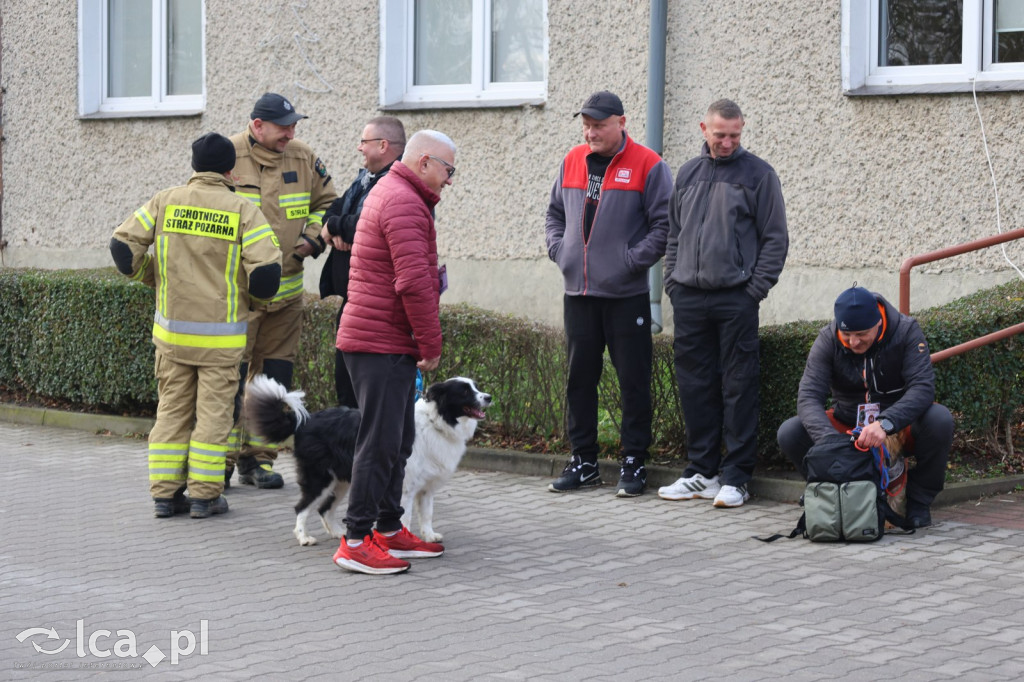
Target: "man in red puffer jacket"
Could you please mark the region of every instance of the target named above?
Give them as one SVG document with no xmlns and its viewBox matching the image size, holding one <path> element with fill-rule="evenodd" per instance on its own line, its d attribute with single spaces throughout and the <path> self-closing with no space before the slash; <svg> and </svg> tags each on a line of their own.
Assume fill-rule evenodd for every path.
<svg viewBox="0 0 1024 682">
<path fill-rule="evenodd" d="M 342 351 L 361 412 L 345 524 L 347 530 L 333 559 L 338 566 L 356 572 L 375 574 L 401 573 L 410 567 L 404 558 L 441 556 L 443 545 L 422 541 L 402 525 L 401 495 L 406 461 L 411 454 L 414 437 L 414 393 L 417 368 L 430 372 L 438 367 L 442 344 L 438 310 L 440 289 L 433 211 L 443 187 L 453 183 L 455 144 L 441 132 L 423 130 L 410 137 L 402 157 L 368 194 L 358 222 L 352 252 L 348 302 L 338 330 L 337 348 Z"/>
</svg>

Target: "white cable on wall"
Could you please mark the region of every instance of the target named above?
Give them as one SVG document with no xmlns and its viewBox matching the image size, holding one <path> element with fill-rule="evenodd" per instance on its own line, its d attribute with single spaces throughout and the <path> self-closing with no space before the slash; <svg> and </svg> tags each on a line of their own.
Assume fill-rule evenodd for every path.
<svg viewBox="0 0 1024 682">
<path fill-rule="evenodd" d="M 995 200 L 997 231 L 998 234 L 1002 234 L 1000 204 L 997 183 L 987 141 L 984 125 L 976 92 L 976 77 L 972 81 L 972 93 L 981 131 L 984 149 L 990 172 Z M 1024 280 L 1024 273 L 1009 257 L 1006 251 L 1005 242 L 1000 245 L 1003 256 L 1006 261 L 1018 274 Z"/>
</svg>

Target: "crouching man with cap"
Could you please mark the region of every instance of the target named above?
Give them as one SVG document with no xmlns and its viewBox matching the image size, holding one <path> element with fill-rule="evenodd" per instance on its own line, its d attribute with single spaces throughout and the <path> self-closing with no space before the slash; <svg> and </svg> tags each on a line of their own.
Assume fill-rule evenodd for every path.
<svg viewBox="0 0 1024 682">
<path fill-rule="evenodd" d="M 228 175 L 235 163 L 235 148 L 227 137 L 212 132 L 193 142 L 192 166 L 195 171 L 187 185 L 162 191 L 141 207 L 115 230 L 109 246 L 117 270 L 156 289 L 156 311 L 152 330 L 158 395 L 157 420 L 149 435 L 149 477 L 155 517 L 167 517 L 190 509 L 183 492 L 188 488 L 192 518 L 203 518 L 229 510 L 223 492 L 225 465 L 240 363 L 246 344 L 247 319 L 251 301 L 273 298 L 278 289 L 281 273 L 281 253 L 276 236 L 262 213 L 250 202 L 237 196 Z"/>
<path fill-rule="evenodd" d="M 842 292 L 834 304 L 835 321 L 821 329 L 810 351 L 798 392 L 798 415 L 784 422 L 777 432 L 778 445 L 805 477 L 803 458 L 812 445 L 837 432 L 861 426 L 857 444 L 862 448 L 881 447 L 887 436 L 907 429 L 916 466 L 907 473 L 907 519 L 915 528 L 931 525 L 930 506 L 942 488 L 953 434 L 953 419 L 948 409 L 934 402 L 935 382 L 928 346 L 921 328 L 913 318 L 902 314 L 881 296 L 855 286 Z M 826 413 L 825 402 L 831 393 L 835 408 Z"/>
</svg>

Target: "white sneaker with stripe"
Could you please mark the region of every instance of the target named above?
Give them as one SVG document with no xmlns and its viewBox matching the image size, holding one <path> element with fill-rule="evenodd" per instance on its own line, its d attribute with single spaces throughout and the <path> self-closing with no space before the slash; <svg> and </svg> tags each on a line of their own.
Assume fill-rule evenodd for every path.
<svg viewBox="0 0 1024 682">
<path fill-rule="evenodd" d="M 657 494 L 663 499 L 670 500 L 707 499 L 714 499 L 721 489 L 718 475 L 709 479 L 700 474 L 694 474 L 693 476 L 680 478 L 671 485 L 660 487 Z"/>
<path fill-rule="evenodd" d="M 733 508 L 742 506 L 750 497 L 745 485 L 737 486 L 723 485 L 715 497 L 713 506 L 721 508 Z"/>
</svg>

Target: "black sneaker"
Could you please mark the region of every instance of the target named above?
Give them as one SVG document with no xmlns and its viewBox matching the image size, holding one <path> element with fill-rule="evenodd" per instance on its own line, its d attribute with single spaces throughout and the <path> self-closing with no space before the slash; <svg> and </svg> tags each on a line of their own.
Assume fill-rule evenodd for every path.
<svg viewBox="0 0 1024 682">
<path fill-rule="evenodd" d="M 548 490 L 552 492 L 566 492 L 587 487 L 594 487 L 602 485 L 599 469 L 596 462 L 582 462 L 578 455 L 574 455 L 563 470 L 562 475 L 549 485 Z"/>
<path fill-rule="evenodd" d="M 212 515 L 222 514 L 228 512 L 228 504 L 226 499 L 222 495 L 212 500 L 192 499 L 191 506 L 190 516 L 195 519 L 206 518 Z"/>
<path fill-rule="evenodd" d="M 913 528 L 921 528 L 931 526 L 932 524 L 929 507 L 926 505 L 910 503 L 907 510 L 906 519 Z"/>
<path fill-rule="evenodd" d="M 273 471 L 271 462 L 259 463 L 252 457 L 238 459 L 239 482 L 248 485 L 253 485 L 261 489 L 274 489 L 283 487 L 283 479 L 280 474 Z"/>
<path fill-rule="evenodd" d="M 620 477 L 617 488 L 616 497 L 634 497 L 642 495 L 646 487 L 646 470 L 643 463 L 632 456 L 627 456 L 623 461 L 620 471 Z"/>
</svg>

